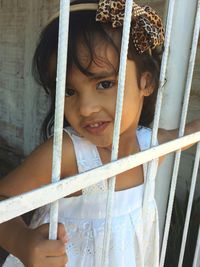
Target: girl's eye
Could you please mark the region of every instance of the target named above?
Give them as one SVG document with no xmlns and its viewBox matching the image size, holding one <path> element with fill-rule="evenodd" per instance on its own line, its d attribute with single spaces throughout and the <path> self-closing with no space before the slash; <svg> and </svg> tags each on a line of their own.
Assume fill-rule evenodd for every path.
<svg viewBox="0 0 200 267">
<path fill-rule="evenodd" d="M 68 97 L 73 96 L 75 94 L 75 90 L 70 88 L 66 88 L 65 92 L 65 96 Z"/>
<path fill-rule="evenodd" d="M 103 90 L 108 89 L 114 86 L 115 82 L 113 81 L 103 81 L 97 84 L 97 89 Z"/>
</svg>

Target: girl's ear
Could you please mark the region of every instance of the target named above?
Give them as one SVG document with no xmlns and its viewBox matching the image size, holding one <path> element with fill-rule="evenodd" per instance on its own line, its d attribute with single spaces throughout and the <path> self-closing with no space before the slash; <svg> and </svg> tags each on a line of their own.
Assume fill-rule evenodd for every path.
<svg viewBox="0 0 200 267">
<path fill-rule="evenodd" d="M 141 77 L 140 83 L 140 87 L 143 92 L 144 97 L 145 96 L 148 96 L 152 94 L 154 90 L 154 85 L 152 83 L 152 77 L 151 73 L 146 71 L 146 72 L 143 73 Z"/>
</svg>

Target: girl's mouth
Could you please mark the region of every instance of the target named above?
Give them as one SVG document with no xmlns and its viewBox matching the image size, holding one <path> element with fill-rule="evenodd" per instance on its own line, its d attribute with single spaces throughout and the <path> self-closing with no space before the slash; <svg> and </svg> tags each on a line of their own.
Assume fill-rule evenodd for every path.
<svg viewBox="0 0 200 267">
<path fill-rule="evenodd" d="M 84 127 L 89 133 L 95 134 L 99 134 L 103 132 L 107 126 L 108 126 L 109 122 L 97 122 L 89 124 Z"/>
</svg>

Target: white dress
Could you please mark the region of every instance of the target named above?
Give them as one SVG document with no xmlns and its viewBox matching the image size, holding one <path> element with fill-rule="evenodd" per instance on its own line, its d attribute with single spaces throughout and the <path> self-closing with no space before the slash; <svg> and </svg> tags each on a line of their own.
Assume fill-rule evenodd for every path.
<svg viewBox="0 0 200 267">
<path fill-rule="evenodd" d="M 144 215 L 142 205 L 144 185 L 139 186 L 114 193 L 114 201 L 112 225 L 108 264 L 109 267 L 159 267 L 159 246 L 158 223 L 158 217 L 156 205 L 154 197 L 155 177 L 151 177 L 150 182 L 150 192 L 148 200 L 148 205 Z M 77 197 L 64 198 L 59 200 L 59 221 L 65 225 L 68 234 L 69 240 L 66 246 L 69 261 L 66 267 L 102 267 L 101 263 L 104 233 L 107 183 L 104 181 L 82 190 L 82 195 Z M 76 155 L 78 170 L 82 172 L 95 167 L 102 165 L 100 157 L 97 148 L 88 141 L 78 136 L 70 127 L 66 129 L 73 142 Z M 49 222 L 49 205 L 38 209 L 34 215 L 31 224 L 32 229 L 44 223 Z M 138 142 L 142 151 L 150 147 L 151 130 L 140 126 L 137 131 Z M 18 259 L 9 254 L 3 267 L 22 267 L 24 266 Z M 144 175 L 146 175 L 146 164 L 144 164 Z"/>
</svg>

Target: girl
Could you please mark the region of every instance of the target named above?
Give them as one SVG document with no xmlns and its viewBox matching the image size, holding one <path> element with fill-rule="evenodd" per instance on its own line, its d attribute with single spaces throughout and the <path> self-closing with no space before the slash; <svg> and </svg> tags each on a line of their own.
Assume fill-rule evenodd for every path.
<svg viewBox="0 0 200 267">
<path fill-rule="evenodd" d="M 114 123 L 120 51 L 125 1 L 108 1 L 104 0 L 99 3 L 87 1 L 74 2 L 71 9 L 69 36 L 68 67 L 65 101 L 65 123 L 63 137 L 61 177 L 67 177 L 99 166 L 110 161 Z M 88 267 L 100 267 L 101 263 L 106 209 L 107 183 L 101 182 L 65 198 L 59 201 L 59 214 L 58 239 L 54 241 L 48 239 L 49 206 L 42 207 L 35 212 L 29 229 L 19 217 L 0 225 L 0 244 L 12 254 L 6 260 L 4 267 L 58 267 L 62 266 L 75 267 L 81 266 Z M 149 7 L 142 8 L 134 4 L 127 63 L 124 102 L 120 135 L 119 158 L 150 148 L 151 130 L 147 128 L 153 119 L 154 109 L 158 85 L 161 49 L 164 40 L 162 24 L 157 14 Z M 146 164 L 117 175 L 116 183 L 108 267 L 131 267 L 136 266 L 157 267 L 159 250 L 157 212 L 153 194 L 149 202 L 148 230 L 143 223 L 142 204 Z M 15 170 L 5 177 L 0 183 L 0 196 L 5 198 L 25 192 L 50 183 L 52 154 L 52 137 L 39 147 Z M 47 25 L 42 34 L 34 58 L 34 69 L 36 77 L 52 98 L 52 106 L 44 125 L 46 136 L 50 136 L 54 114 L 54 108 L 58 31 L 58 16 Z M 175 131 L 169 131 L 161 130 L 158 137 L 160 144 L 177 136 Z M 200 128 L 198 122 L 194 122 L 187 127 L 187 134 Z M 154 183 L 155 177 L 151 177 Z"/>
</svg>

